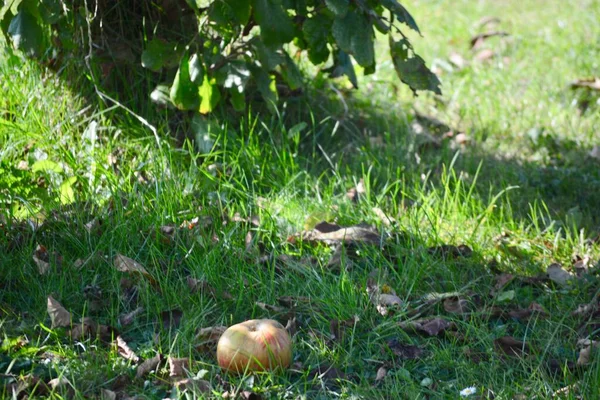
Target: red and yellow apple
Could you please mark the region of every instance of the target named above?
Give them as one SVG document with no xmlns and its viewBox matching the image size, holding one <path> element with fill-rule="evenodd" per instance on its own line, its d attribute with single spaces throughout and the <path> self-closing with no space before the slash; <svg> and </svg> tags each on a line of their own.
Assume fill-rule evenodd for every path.
<svg viewBox="0 0 600 400">
<path fill-rule="evenodd" d="M 250 320 L 231 326 L 223 333 L 218 342 L 217 349 L 217 359 L 220 367 L 230 372 L 241 373 L 245 372 L 284 369 L 290 365 L 292 357 L 292 344 L 291 337 L 283 326 L 278 321 L 267 319 L 259 319 L 257 320 Z"/>
</svg>

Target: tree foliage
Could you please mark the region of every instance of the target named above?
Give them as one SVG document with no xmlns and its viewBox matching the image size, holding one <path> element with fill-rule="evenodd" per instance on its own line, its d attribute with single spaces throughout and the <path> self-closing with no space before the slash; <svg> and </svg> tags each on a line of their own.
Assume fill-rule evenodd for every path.
<svg viewBox="0 0 600 400">
<path fill-rule="evenodd" d="M 394 0 L 172 0 L 114 2 L 103 0 L 69 1 L 65 0 L 0 0 L 0 27 L 8 43 L 31 57 L 49 57 L 51 51 L 74 52 L 76 48 L 93 49 L 99 31 L 117 17 L 105 11 L 116 7 L 136 9 L 132 17 L 130 9 L 131 29 L 143 31 L 137 36 L 143 39 L 143 48 L 127 60 L 142 66 L 167 80 L 168 89 L 153 93 L 168 93 L 168 101 L 180 110 L 195 110 L 202 114 L 211 113 L 219 103 L 227 102 L 237 110 L 244 110 L 248 98 L 248 88 L 253 86 L 270 108 L 275 107 L 278 100 L 278 86 L 283 83 L 291 90 L 301 89 L 305 79 L 299 68 L 299 61 L 305 59 L 332 77 L 345 76 L 357 88 L 356 63 L 366 75 L 376 71 L 375 31 L 388 36 L 390 55 L 399 78 L 414 91 L 425 90 L 440 94 L 440 82 L 415 52 L 409 40 L 401 30 L 408 29 L 420 32 L 415 20 L 401 4 Z M 130 22 L 121 18 L 121 32 Z M 146 14 L 159 15 L 159 19 L 148 19 Z"/>
</svg>

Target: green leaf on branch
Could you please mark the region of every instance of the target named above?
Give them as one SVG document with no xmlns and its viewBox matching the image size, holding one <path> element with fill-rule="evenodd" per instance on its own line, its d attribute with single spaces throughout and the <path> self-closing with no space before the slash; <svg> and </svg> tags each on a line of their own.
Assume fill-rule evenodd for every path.
<svg viewBox="0 0 600 400">
<path fill-rule="evenodd" d="M 294 38 L 295 34 L 294 24 L 280 3 L 273 0 L 253 0 L 253 12 L 255 20 L 259 25 L 261 38 L 266 46 L 277 45 L 290 42 Z"/>
<path fill-rule="evenodd" d="M 292 90 L 300 89 L 303 85 L 303 77 L 301 72 L 296 64 L 290 57 L 287 53 L 284 53 L 284 62 L 281 67 L 281 72 L 283 77 L 285 81 Z"/>
<path fill-rule="evenodd" d="M 170 99 L 177 108 L 181 110 L 190 110 L 198 108 L 200 101 L 198 86 L 191 81 L 189 66 L 189 56 L 185 54 L 180 61 L 180 65 L 170 90 Z"/>
<path fill-rule="evenodd" d="M 189 62 L 190 80 L 194 83 L 198 85 L 202 84 L 204 80 L 205 73 L 205 69 L 201 59 L 196 53 L 190 57 Z"/>
<path fill-rule="evenodd" d="M 349 0 L 325 0 L 326 5 L 328 9 L 332 11 L 337 17 L 344 17 L 348 11 L 349 9 L 350 4 Z"/>
<path fill-rule="evenodd" d="M 155 38 L 148 42 L 146 48 L 141 55 L 142 66 L 156 72 L 165 66 L 172 63 L 172 59 L 176 59 L 177 50 L 176 52 L 176 44 L 168 42 L 157 38 Z"/>
<path fill-rule="evenodd" d="M 230 11 L 232 16 L 238 24 L 242 25 L 246 25 L 249 21 L 251 9 L 250 6 L 250 0 L 223 0 L 222 4 L 223 3 L 227 6 Z"/>
<path fill-rule="evenodd" d="M 393 12 L 397 19 L 401 22 L 406 24 L 410 28 L 414 30 L 419 33 L 421 33 L 414 19 L 410 13 L 399 3 L 395 0 L 382 0 L 381 3 L 384 7 L 388 8 L 391 12 Z"/>
<path fill-rule="evenodd" d="M 441 95 L 440 82 L 437 76 L 428 69 L 423 59 L 419 56 L 415 54 L 407 40 L 403 39 L 397 42 L 390 36 L 389 40 L 391 57 L 397 74 L 403 83 L 407 84 L 415 94 L 417 90 L 428 90 Z"/>
<path fill-rule="evenodd" d="M 327 45 L 331 24 L 331 20 L 320 14 L 319 14 L 305 21 L 302 28 L 305 40 L 308 44 L 308 56 L 310 61 L 315 65 L 325 62 L 329 57 L 330 52 Z"/>
<path fill-rule="evenodd" d="M 21 8 L 17 14 L 12 19 L 8 28 L 7 32 L 15 48 L 19 49 L 29 56 L 40 55 L 43 50 L 44 37 L 44 33 L 36 18 L 24 8 Z"/>
<path fill-rule="evenodd" d="M 367 17 L 361 14 L 354 12 L 348 12 L 344 18 L 336 18 L 333 23 L 332 32 L 335 39 L 340 48 L 345 52 L 351 54 L 362 67 L 369 67 L 375 62 L 374 55 L 374 38 L 372 26 Z"/>
<path fill-rule="evenodd" d="M 277 109 L 278 96 L 275 79 L 268 73 L 264 69 L 257 66 L 252 66 L 251 71 L 257 85 L 258 90 L 266 103 L 268 108 L 272 113 L 276 113 Z"/>
<path fill-rule="evenodd" d="M 199 87 L 200 102 L 199 111 L 202 114 L 206 114 L 212 112 L 220 100 L 221 96 L 215 80 L 205 76 L 202 86 Z"/>
<path fill-rule="evenodd" d="M 62 5 L 60 0 L 40 0 L 39 3 L 39 9 L 41 16 L 42 20 L 47 24 L 54 24 L 58 22 L 62 14 L 63 10 Z"/>
<path fill-rule="evenodd" d="M 323 71 L 329 73 L 332 78 L 347 76 L 354 88 L 358 88 L 357 77 L 350 56 L 342 50 L 339 50 L 334 56 L 334 65 Z"/>
</svg>

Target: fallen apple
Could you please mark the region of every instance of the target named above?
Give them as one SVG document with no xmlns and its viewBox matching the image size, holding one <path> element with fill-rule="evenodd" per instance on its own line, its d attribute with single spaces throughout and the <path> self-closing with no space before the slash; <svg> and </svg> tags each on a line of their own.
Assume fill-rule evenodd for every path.
<svg viewBox="0 0 600 400">
<path fill-rule="evenodd" d="M 217 347 L 217 359 L 220 367 L 230 372 L 241 373 L 253 371 L 260 371 L 282 369 L 286 368 L 290 365 L 292 357 L 292 345 L 291 338 L 286 330 L 279 322 L 268 319 L 260 319 L 256 320 L 249 320 L 229 327 L 220 337 Z"/>
</svg>

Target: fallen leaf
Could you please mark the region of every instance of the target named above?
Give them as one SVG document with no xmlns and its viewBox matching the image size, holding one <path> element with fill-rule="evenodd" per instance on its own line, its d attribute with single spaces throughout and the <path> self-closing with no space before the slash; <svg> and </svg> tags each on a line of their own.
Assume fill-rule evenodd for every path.
<svg viewBox="0 0 600 400">
<path fill-rule="evenodd" d="M 291 337 L 293 337 L 297 331 L 297 324 L 296 317 L 294 317 L 289 319 L 288 319 L 287 323 L 285 327 L 286 330 L 290 336 Z"/>
<path fill-rule="evenodd" d="M 399 360 L 419 359 L 424 353 L 423 349 L 417 346 L 412 345 L 408 344 L 404 344 L 397 339 L 393 339 L 389 341 L 388 340 L 387 344 L 392 353 L 397 356 L 401 359 Z"/>
<path fill-rule="evenodd" d="M 387 369 L 385 366 L 381 366 L 377 371 L 375 381 L 378 382 L 382 381 L 387 375 L 388 370 Z"/>
<path fill-rule="evenodd" d="M 600 306 L 599 302 L 597 298 L 594 298 L 591 302 L 587 304 L 579 305 L 575 311 L 573 311 L 572 315 L 577 317 L 586 318 L 597 312 L 600 308 Z"/>
<path fill-rule="evenodd" d="M 364 180 L 362 177 L 354 188 L 349 189 L 346 195 L 349 200 L 356 203 L 366 192 L 364 184 Z"/>
<path fill-rule="evenodd" d="M 71 385 L 69 381 L 66 377 L 62 376 L 58 378 L 55 378 L 49 381 L 48 384 L 53 390 L 56 390 L 64 388 Z"/>
<path fill-rule="evenodd" d="M 116 400 L 117 398 L 117 394 L 114 392 L 110 390 L 106 389 L 101 389 L 101 400 Z"/>
<path fill-rule="evenodd" d="M 124 339 L 123 340 L 121 336 L 117 336 L 116 341 L 116 345 L 118 354 L 124 358 L 131 361 L 135 363 L 139 362 L 139 358 L 135 353 L 128 345 Z"/>
<path fill-rule="evenodd" d="M 62 327 L 66 327 L 71 325 L 72 316 L 60 303 L 51 296 L 48 296 L 47 301 L 47 311 L 51 319 L 52 323 L 51 328 Z"/>
<path fill-rule="evenodd" d="M 528 320 L 532 315 L 536 315 L 541 318 L 547 317 L 549 315 L 540 304 L 534 302 L 529 305 L 527 309 L 520 309 L 507 312 L 510 317 L 521 320 Z"/>
<path fill-rule="evenodd" d="M 253 248 L 253 235 L 251 231 L 248 231 L 246 235 L 244 240 L 245 246 L 245 251 L 249 253 L 252 252 Z"/>
<path fill-rule="evenodd" d="M 290 237 L 287 241 L 294 243 L 298 240 L 309 243 L 314 242 L 321 242 L 327 244 L 334 244 L 343 242 L 348 243 L 380 244 L 382 240 L 381 234 L 371 226 L 360 224 L 359 225 L 351 226 L 328 232 L 322 232 L 316 229 L 301 232 Z"/>
<path fill-rule="evenodd" d="M 218 341 L 221 336 L 227 328 L 226 326 L 211 326 L 213 327 L 201 328 L 195 337 L 195 342 L 197 342 L 196 348 L 200 351 L 212 351 L 214 346 L 215 348 Z"/>
<path fill-rule="evenodd" d="M 589 269 L 589 265 L 591 260 L 589 256 L 587 254 L 586 256 L 582 257 L 577 256 L 573 265 L 573 269 L 575 272 L 577 277 L 581 277 L 588 273 Z"/>
<path fill-rule="evenodd" d="M 568 281 L 574 278 L 574 275 L 567 271 L 562 268 L 561 264 L 557 263 L 554 263 L 547 267 L 547 274 L 550 280 L 560 285 L 567 285 Z"/>
<path fill-rule="evenodd" d="M 457 297 L 451 297 L 453 298 L 448 298 L 444 300 L 443 305 L 445 311 L 449 313 L 456 314 L 466 314 L 470 312 L 470 308 L 468 300 Z"/>
<path fill-rule="evenodd" d="M 484 41 L 492 37 L 497 37 L 495 36 L 503 37 L 511 35 L 507 32 L 503 31 L 488 31 L 490 32 L 486 32 L 478 34 L 472 37 L 470 41 L 471 47 L 472 48 L 476 48 L 482 45 Z"/>
<path fill-rule="evenodd" d="M 514 338 L 510 336 L 504 336 L 494 340 L 494 344 L 496 348 L 504 354 L 510 356 L 514 356 L 521 357 L 526 355 L 530 353 L 529 345 Z"/>
<path fill-rule="evenodd" d="M 178 328 L 181 322 L 183 315 L 183 311 L 179 309 L 172 309 L 161 312 L 161 319 L 163 327 L 166 330 L 174 329 Z"/>
<path fill-rule="evenodd" d="M 463 56 L 455 52 L 454 52 L 450 54 L 449 58 L 449 62 L 459 69 L 459 70 L 465 68 L 468 64 L 466 60 L 465 60 Z"/>
<path fill-rule="evenodd" d="M 158 367 L 162 360 L 162 356 L 160 353 L 152 358 L 146 360 L 141 364 L 137 367 L 136 374 L 136 378 L 140 379 Z"/>
<path fill-rule="evenodd" d="M 501 274 L 496 276 L 496 282 L 490 294 L 494 296 L 499 292 L 514 279 L 514 275 L 509 273 L 503 273 Z"/>
<path fill-rule="evenodd" d="M 140 314 L 144 312 L 144 308 L 140 306 L 128 313 L 120 315 L 119 317 L 119 321 L 121 325 L 126 326 L 131 324 L 136 317 Z"/>
<path fill-rule="evenodd" d="M 37 265 L 39 274 L 44 275 L 48 273 L 50 269 L 50 256 L 46 248 L 42 245 L 38 244 L 36 248 L 32 257 L 35 264 Z"/>
<path fill-rule="evenodd" d="M 174 358 L 170 356 L 168 357 L 169 371 L 169 376 L 172 378 L 182 377 L 186 375 L 189 370 L 189 358 Z"/>
<path fill-rule="evenodd" d="M 179 380 L 174 383 L 174 386 L 180 391 L 189 390 L 196 393 L 205 393 L 207 394 L 212 392 L 212 386 L 209 381 L 201 379 L 191 378 L 184 378 L 186 379 Z"/>
<path fill-rule="evenodd" d="M 424 319 L 399 323 L 399 327 L 404 330 L 414 332 L 423 333 L 429 336 L 436 336 L 448 329 L 454 326 L 454 324 L 442 318 L 438 318 Z"/>
<path fill-rule="evenodd" d="M 132 273 L 138 273 L 148 278 L 151 278 L 150 274 L 147 271 L 141 264 L 130 258 L 120 254 L 114 257 L 114 265 L 117 270 L 121 272 Z"/>
</svg>

